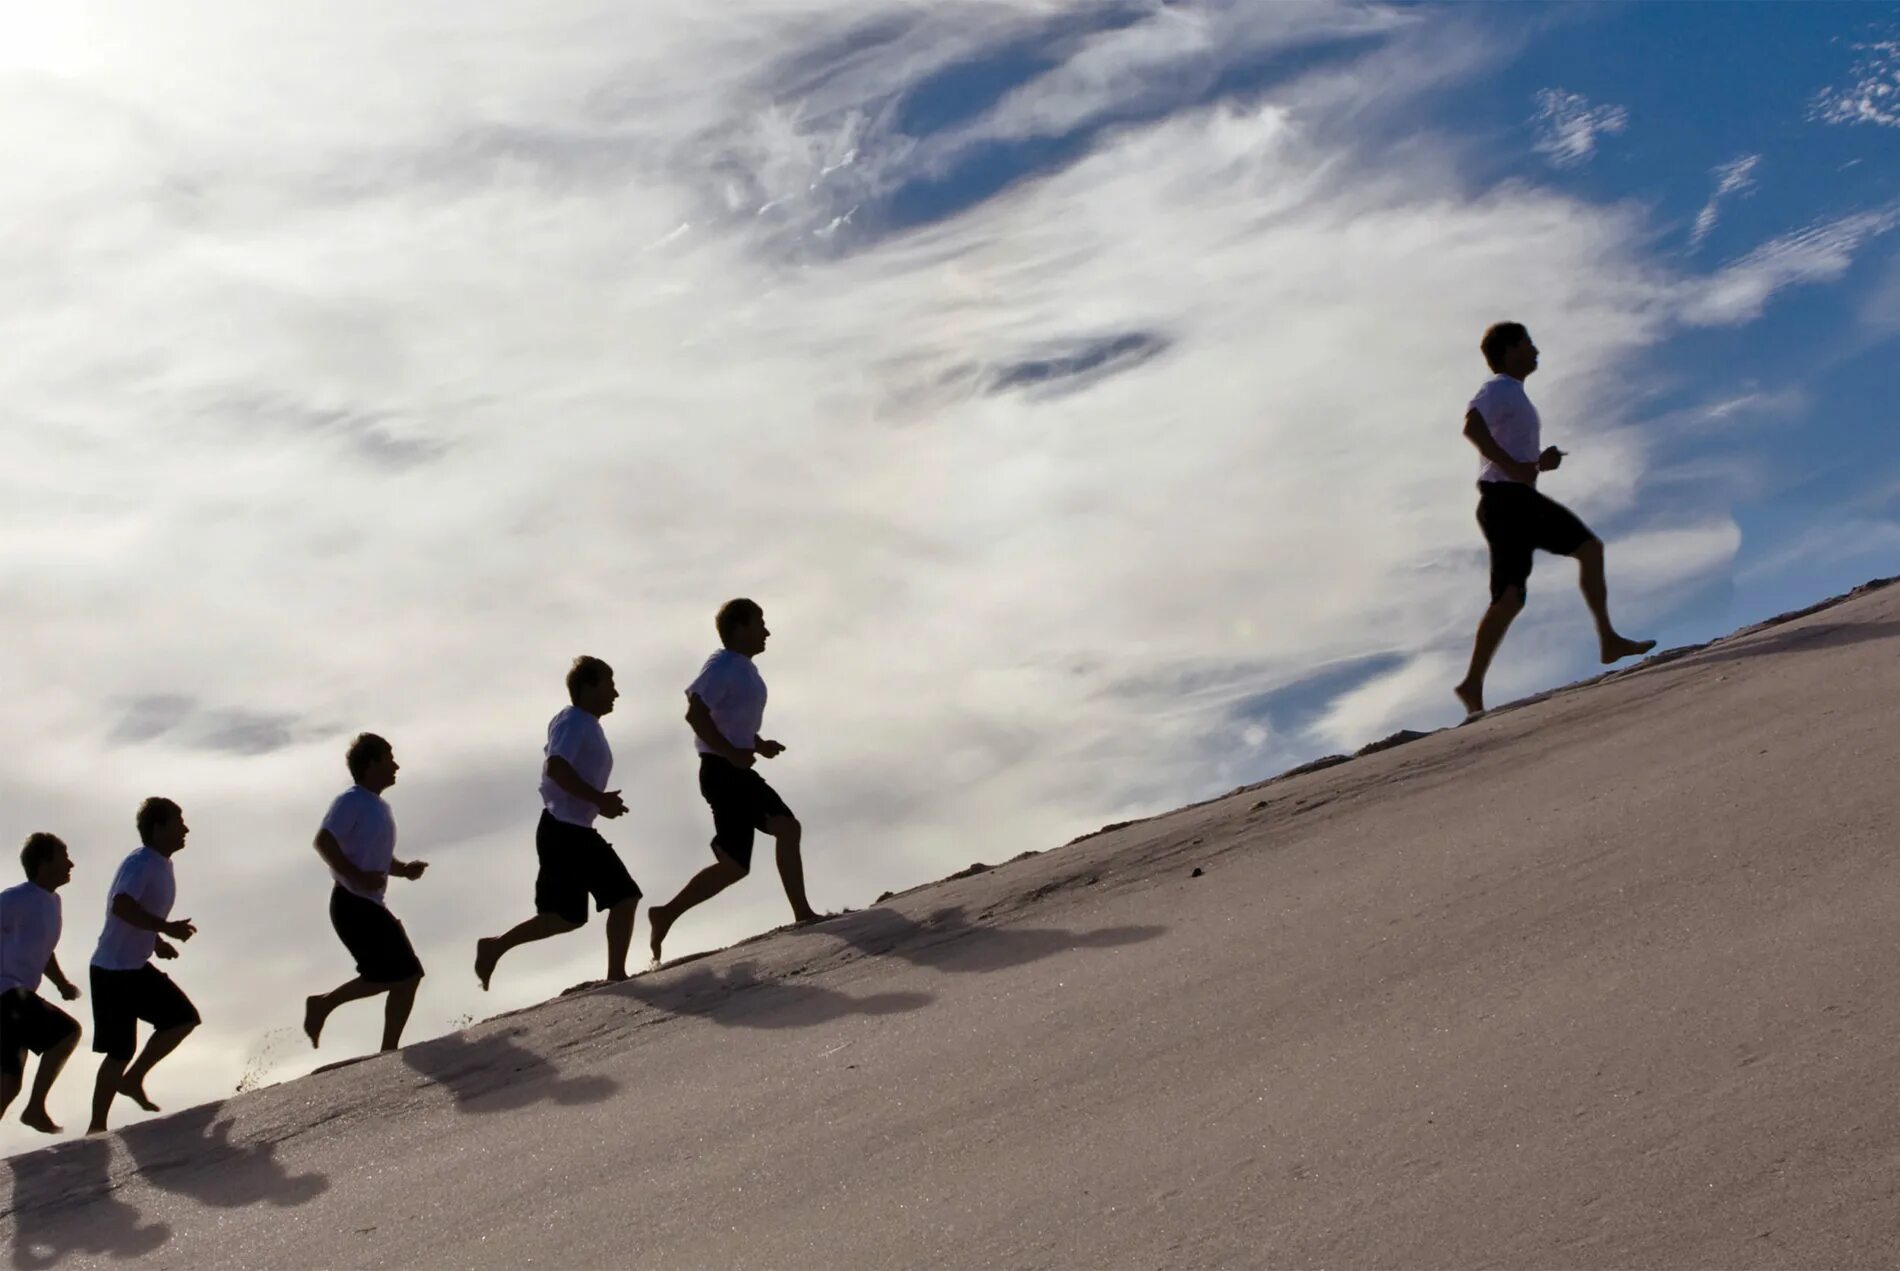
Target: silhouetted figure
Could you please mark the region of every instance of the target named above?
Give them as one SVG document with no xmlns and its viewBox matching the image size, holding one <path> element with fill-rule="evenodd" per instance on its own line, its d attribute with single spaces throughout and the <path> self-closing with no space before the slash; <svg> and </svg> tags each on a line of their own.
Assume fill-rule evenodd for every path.
<svg viewBox="0 0 1900 1271">
<path fill-rule="evenodd" d="M 145 1222 L 140 1212 L 125 1200 L 126 1191 L 113 1187 L 111 1143 L 101 1138 L 81 1138 L 57 1144 L 43 1151 L 11 1158 L 6 1162 L 12 1172 L 10 1265 L 17 1271 L 36 1271 L 57 1266 L 73 1255 L 93 1255 L 125 1262 L 154 1252 L 168 1241 L 172 1229 L 162 1222 Z"/>
<path fill-rule="evenodd" d="M 786 748 L 777 741 L 759 737 L 768 689 L 754 663 L 770 636 L 760 605 L 742 598 L 726 602 L 715 617 L 722 648 L 710 656 L 688 690 L 687 722 L 693 731 L 700 760 L 699 787 L 713 814 L 715 832 L 711 844 L 715 862 L 696 874 L 669 903 L 650 909 L 651 951 L 655 964 L 660 961 L 663 942 L 672 925 L 688 911 L 749 874 L 755 833 L 762 830 L 776 840 L 778 868 L 796 923 L 820 921 L 805 895 L 800 847 L 802 827 L 785 802 L 755 769 L 756 759 L 773 759 Z"/>
<path fill-rule="evenodd" d="M 189 830 L 176 802 L 155 796 L 142 803 L 135 822 L 143 845 L 124 859 L 109 889 L 107 915 L 90 969 L 94 1016 L 93 1050 L 103 1056 L 96 1078 L 90 1133 L 104 1133 L 115 1096 L 124 1092 L 146 1111 L 160 1110 L 147 1095 L 144 1083 L 154 1066 L 172 1052 L 201 1021 L 195 1006 L 177 985 L 149 959 L 175 959 L 179 953 L 163 936 L 185 943 L 197 932 L 190 920 L 168 920 L 177 893 L 172 858 L 184 847 Z M 134 1063 L 138 1022 L 150 1023 L 154 1031 Z"/>
<path fill-rule="evenodd" d="M 1602 543 L 1573 512 L 1536 490 L 1539 473 L 1557 469 L 1565 453 L 1555 447 L 1541 448 L 1541 421 L 1525 390 L 1523 381 L 1538 368 L 1539 352 L 1524 325 L 1504 321 L 1486 330 L 1480 349 L 1495 375 L 1480 388 L 1468 407 L 1463 433 L 1481 453 L 1477 518 L 1490 549 L 1491 603 L 1478 627 L 1467 677 L 1453 690 L 1472 718 L 1483 712 L 1483 683 L 1494 653 L 1524 603 L 1535 550 L 1576 558 L 1580 567 L 1580 588 L 1595 620 L 1604 665 L 1651 650 L 1656 641 L 1627 639 L 1614 630 L 1608 612 Z"/>
<path fill-rule="evenodd" d="M 618 818 L 628 810 L 618 790 L 606 790 L 614 761 L 599 719 L 612 711 L 618 695 L 611 667 L 599 659 L 584 655 L 576 659 L 566 678 L 571 704 L 550 721 L 540 790 L 545 806 L 535 834 L 539 867 L 535 887 L 536 914 L 502 935 L 477 941 L 475 971 L 485 991 L 500 957 L 514 947 L 578 929 L 587 922 L 586 902 L 591 893 L 598 910 L 607 913 L 608 981 L 627 979 L 626 960 L 641 892 L 614 849 L 593 826 L 596 817 Z"/>
<path fill-rule="evenodd" d="M 374 733 L 364 733 L 354 739 L 345 757 L 355 784 L 334 799 L 315 838 L 314 848 L 330 869 L 334 882 L 328 907 L 333 928 L 356 963 L 357 976 L 329 992 L 307 997 L 304 1030 L 315 1049 L 328 1016 L 340 1004 L 386 993 L 382 1051 L 396 1050 L 424 971 L 403 926 L 386 907 L 388 877 L 419 880 L 428 864 L 421 860 L 402 862 L 393 855 L 397 836 L 393 813 L 381 794 L 395 782 L 399 768 L 389 742 Z"/>
<path fill-rule="evenodd" d="M 280 1143 L 267 1137 L 256 1141 L 234 1142 L 235 1121 L 229 1116 L 219 1119 L 224 1106 L 210 1103 L 126 1130 L 121 1137 L 147 1186 L 189 1197 L 204 1205 L 228 1209 L 266 1203 L 283 1209 L 308 1203 L 328 1189 L 329 1181 L 321 1172 L 292 1173 L 277 1156 Z"/>
<path fill-rule="evenodd" d="M 79 991 L 60 969 L 55 950 L 63 928 L 62 904 L 55 892 L 71 879 L 73 866 L 65 842 L 48 832 L 30 834 L 19 855 L 27 881 L 0 892 L 0 1116 L 22 1089 L 27 1051 L 41 1055 L 32 1089 L 21 1115 L 21 1122 L 44 1133 L 57 1134 L 62 1128 L 50 1118 L 46 1102 L 50 1089 L 78 1043 L 81 1028 L 71 1015 L 44 1000 L 37 992 L 42 978 L 50 979 L 67 1002 L 78 998 Z"/>
</svg>

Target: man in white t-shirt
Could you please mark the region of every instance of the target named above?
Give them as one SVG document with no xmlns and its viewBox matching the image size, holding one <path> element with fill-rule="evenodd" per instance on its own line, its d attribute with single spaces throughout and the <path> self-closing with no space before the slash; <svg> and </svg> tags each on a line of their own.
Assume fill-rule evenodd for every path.
<svg viewBox="0 0 1900 1271">
<path fill-rule="evenodd" d="M 544 807 L 536 832 L 538 870 L 535 888 L 536 914 L 500 936 L 477 940 L 475 971 L 485 991 L 500 957 L 516 946 L 575 930 L 585 924 L 590 894 L 598 911 L 607 913 L 608 981 L 627 979 L 626 960 L 641 892 L 615 850 L 594 827 L 596 817 L 617 818 L 628 810 L 618 790 L 607 790 L 614 759 L 599 720 L 613 710 L 618 694 L 610 665 L 586 655 L 577 658 L 567 676 L 570 705 L 556 714 L 549 725 L 540 785 Z"/>
<path fill-rule="evenodd" d="M 423 861 L 402 861 L 393 856 L 397 838 L 393 813 L 381 794 L 394 783 L 399 769 L 389 742 L 375 733 L 357 735 L 345 755 L 354 784 L 331 803 L 314 841 L 315 850 L 329 868 L 334 882 L 328 907 L 334 930 L 356 963 L 357 975 L 328 993 L 307 997 L 304 1030 L 315 1048 L 330 1012 L 344 1003 L 386 993 L 382 1050 L 396 1050 L 424 971 L 401 922 L 386 908 L 388 878 L 419 879 L 428 865 Z"/>
<path fill-rule="evenodd" d="M 71 879 L 73 866 L 66 846 L 57 836 L 43 832 L 30 835 L 19 854 L 27 881 L 0 893 L 0 1116 L 22 1089 L 27 1051 L 41 1055 L 32 1090 L 20 1117 L 23 1124 L 47 1134 L 58 1134 L 62 1128 L 51 1119 L 45 1102 L 52 1086 L 77 1044 L 81 1031 L 76 1019 L 38 995 L 41 978 L 50 979 L 67 1002 L 78 998 L 79 991 L 60 969 L 55 950 L 64 924 L 58 889 Z"/>
<path fill-rule="evenodd" d="M 1541 421 L 1523 383 L 1538 367 L 1539 351 L 1522 324 L 1503 321 L 1486 330 L 1480 349 L 1494 373 L 1468 405 L 1463 435 L 1480 451 L 1478 522 L 1490 548 L 1490 605 L 1479 625 L 1466 678 L 1453 690 L 1472 720 L 1484 711 L 1483 686 L 1490 662 L 1516 615 L 1523 609 L 1535 550 L 1574 557 L 1580 566 L 1580 587 L 1596 623 L 1603 664 L 1648 652 L 1656 641 L 1627 639 L 1616 632 L 1608 614 L 1603 544 L 1570 510 L 1536 490 L 1538 475 L 1558 468 L 1565 452 L 1541 444 Z"/>
<path fill-rule="evenodd" d="M 671 902 L 650 909 L 652 959 L 657 965 L 669 928 L 688 911 L 749 874 L 755 832 L 762 831 L 777 840 L 777 867 L 796 922 L 803 925 L 822 918 L 807 901 L 803 878 L 800 821 L 755 768 L 756 758 L 773 759 L 785 749 L 779 742 L 759 736 L 768 692 L 754 661 L 770 637 L 761 607 L 751 599 L 730 600 L 715 616 L 722 647 L 709 657 L 687 691 L 688 707 L 685 718 L 693 732 L 700 760 L 699 787 L 713 814 L 715 830 L 711 845 L 715 860 L 690 879 Z"/>
<path fill-rule="evenodd" d="M 143 801 L 135 820 L 142 846 L 125 858 L 108 891 L 107 917 L 89 969 L 94 1015 L 93 1050 L 102 1056 L 95 1085 L 91 1133 L 104 1133 L 114 1096 L 125 1093 L 146 1111 L 159 1111 L 143 1087 L 153 1067 L 173 1051 L 201 1021 L 195 1006 L 171 978 L 151 963 L 151 958 L 175 959 L 179 953 L 164 937 L 186 942 L 197 932 L 190 920 L 169 920 L 177 891 L 172 859 L 183 848 L 189 829 L 176 802 L 156 796 Z M 134 1063 L 138 1026 L 142 1020 L 155 1030 Z"/>
</svg>

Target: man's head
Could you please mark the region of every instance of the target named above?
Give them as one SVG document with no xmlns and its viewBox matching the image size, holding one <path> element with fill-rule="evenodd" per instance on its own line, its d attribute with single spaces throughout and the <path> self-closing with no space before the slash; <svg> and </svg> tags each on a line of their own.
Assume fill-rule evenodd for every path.
<svg viewBox="0 0 1900 1271">
<path fill-rule="evenodd" d="M 1481 351 L 1488 365 L 1494 372 L 1522 380 L 1537 369 L 1539 352 L 1524 325 L 1516 322 L 1499 322 L 1487 329 L 1481 341 Z"/>
<path fill-rule="evenodd" d="M 73 868 L 67 847 L 61 839 L 51 833 L 35 832 L 28 837 L 22 849 L 20 857 L 26 878 L 47 891 L 54 891 L 71 879 Z"/>
<path fill-rule="evenodd" d="M 761 607 L 751 599 L 737 598 L 724 603 L 716 617 L 716 626 L 722 643 L 726 648 L 749 657 L 762 652 L 770 635 Z"/>
<path fill-rule="evenodd" d="M 580 655 L 574 662 L 567 675 L 566 681 L 571 703 L 599 717 L 611 712 L 618 695 L 612 668 L 602 660 L 588 655 Z"/>
<path fill-rule="evenodd" d="M 377 734 L 365 732 L 357 736 L 352 742 L 346 754 L 346 762 L 353 780 L 370 791 L 380 793 L 394 784 L 399 767 L 394 758 L 390 743 Z"/>
<path fill-rule="evenodd" d="M 168 798 L 154 796 L 147 799 L 141 804 L 136 817 L 137 828 L 142 844 L 169 857 L 183 848 L 189 827 L 184 823 L 180 806 Z"/>
</svg>

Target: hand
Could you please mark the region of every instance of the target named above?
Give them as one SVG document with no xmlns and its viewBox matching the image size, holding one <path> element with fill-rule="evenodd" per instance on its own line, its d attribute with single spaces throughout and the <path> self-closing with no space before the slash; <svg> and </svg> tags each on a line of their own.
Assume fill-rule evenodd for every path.
<svg viewBox="0 0 1900 1271">
<path fill-rule="evenodd" d="M 196 934 L 196 926 L 189 920 L 178 920 L 166 924 L 159 929 L 160 933 L 181 941 L 188 941 Z"/>
<path fill-rule="evenodd" d="M 67 1001 L 76 1000 L 80 995 L 79 989 L 69 981 L 61 983 L 57 986 L 62 998 Z"/>
<path fill-rule="evenodd" d="M 1559 468 L 1565 452 L 1554 446 L 1545 448 L 1540 456 L 1538 466 L 1541 471 L 1550 471 Z"/>
<path fill-rule="evenodd" d="M 174 959 L 178 957 L 178 950 L 161 938 L 155 938 L 154 949 L 156 956 L 161 959 Z"/>
<path fill-rule="evenodd" d="M 760 738 L 755 742 L 755 752 L 759 757 L 769 759 L 774 758 L 785 750 L 784 745 L 778 741 Z"/>
<path fill-rule="evenodd" d="M 602 816 L 611 819 L 624 815 L 628 809 L 619 791 L 607 791 L 602 793 L 596 801 L 596 806 Z"/>
<path fill-rule="evenodd" d="M 392 872 L 396 873 L 401 877 L 411 881 L 419 879 L 427 868 L 427 861 L 416 860 L 402 863 L 392 866 Z"/>
</svg>

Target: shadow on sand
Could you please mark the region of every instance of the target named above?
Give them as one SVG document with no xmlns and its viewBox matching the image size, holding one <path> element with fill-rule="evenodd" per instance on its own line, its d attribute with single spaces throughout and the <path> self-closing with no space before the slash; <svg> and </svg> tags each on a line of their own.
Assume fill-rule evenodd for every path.
<svg viewBox="0 0 1900 1271">
<path fill-rule="evenodd" d="M 326 1176 L 315 1172 L 292 1175 L 276 1158 L 276 1142 L 232 1143 L 233 1119 L 216 1120 L 221 1105 L 211 1104 L 133 1127 L 121 1134 L 145 1181 L 156 1188 L 186 1196 L 210 1207 L 230 1208 L 259 1204 L 287 1207 L 304 1204 L 324 1192 L 330 1185 Z"/>
<path fill-rule="evenodd" d="M 544 1101 L 566 1105 L 597 1102 L 609 1098 L 618 1088 L 618 1082 L 601 1075 L 565 1077 L 556 1065 L 517 1042 L 518 1029 L 473 1040 L 456 1033 L 406 1047 L 400 1053 L 403 1063 L 425 1078 L 450 1090 L 459 1111 L 474 1113 L 504 1112 Z"/>
<path fill-rule="evenodd" d="M 1758 656 L 1798 652 L 1808 652 L 1900 637 L 1900 622 L 1882 621 L 1851 623 L 1828 622 L 1796 627 L 1791 625 L 1689 655 L 1693 660 L 1704 662 L 1741 660 Z"/>
<path fill-rule="evenodd" d="M 7 1163 L 12 1172 L 11 1208 L 0 1214 L 10 1225 L 10 1265 L 18 1270 L 54 1267 L 70 1256 L 81 1255 L 125 1260 L 149 1255 L 171 1239 L 171 1227 L 161 1222 L 145 1222 L 137 1209 L 114 1194 L 110 1176 L 111 1139 L 90 1136 L 60 1144 L 50 1149 L 10 1158 Z"/>
<path fill-rule="evenodd" d="M 852 1015 L 886 1015 L 916 1009 L 933 1001 L 933 995 L 912 990 L 856 996 L 816 984 L 760 978 L 752 962 L 742 962 L 722 972 L 701 967 L 662 980 L 652 976 L 636 977 L 607 989 L 672 1014 L 704 1017 L 725 1026 L 768 1029 L 816 1026 Z"/>
<path fill-rule="evenodd" d="M 873 908 L 824 924 L 823 933 L 836 936 L 868 956 L 888 956 L 947 973 L 990 972 L 1014 967 L 1073 950 L 1108 948 L 1151 940 L 1168 930 L 1164 925 L 1117 926 L 1078 933 L 1057 928 L 991 927 L 972 925 L 961 906 L 939 910 L 920 921 L 888 908 Z"/>
</svg>

